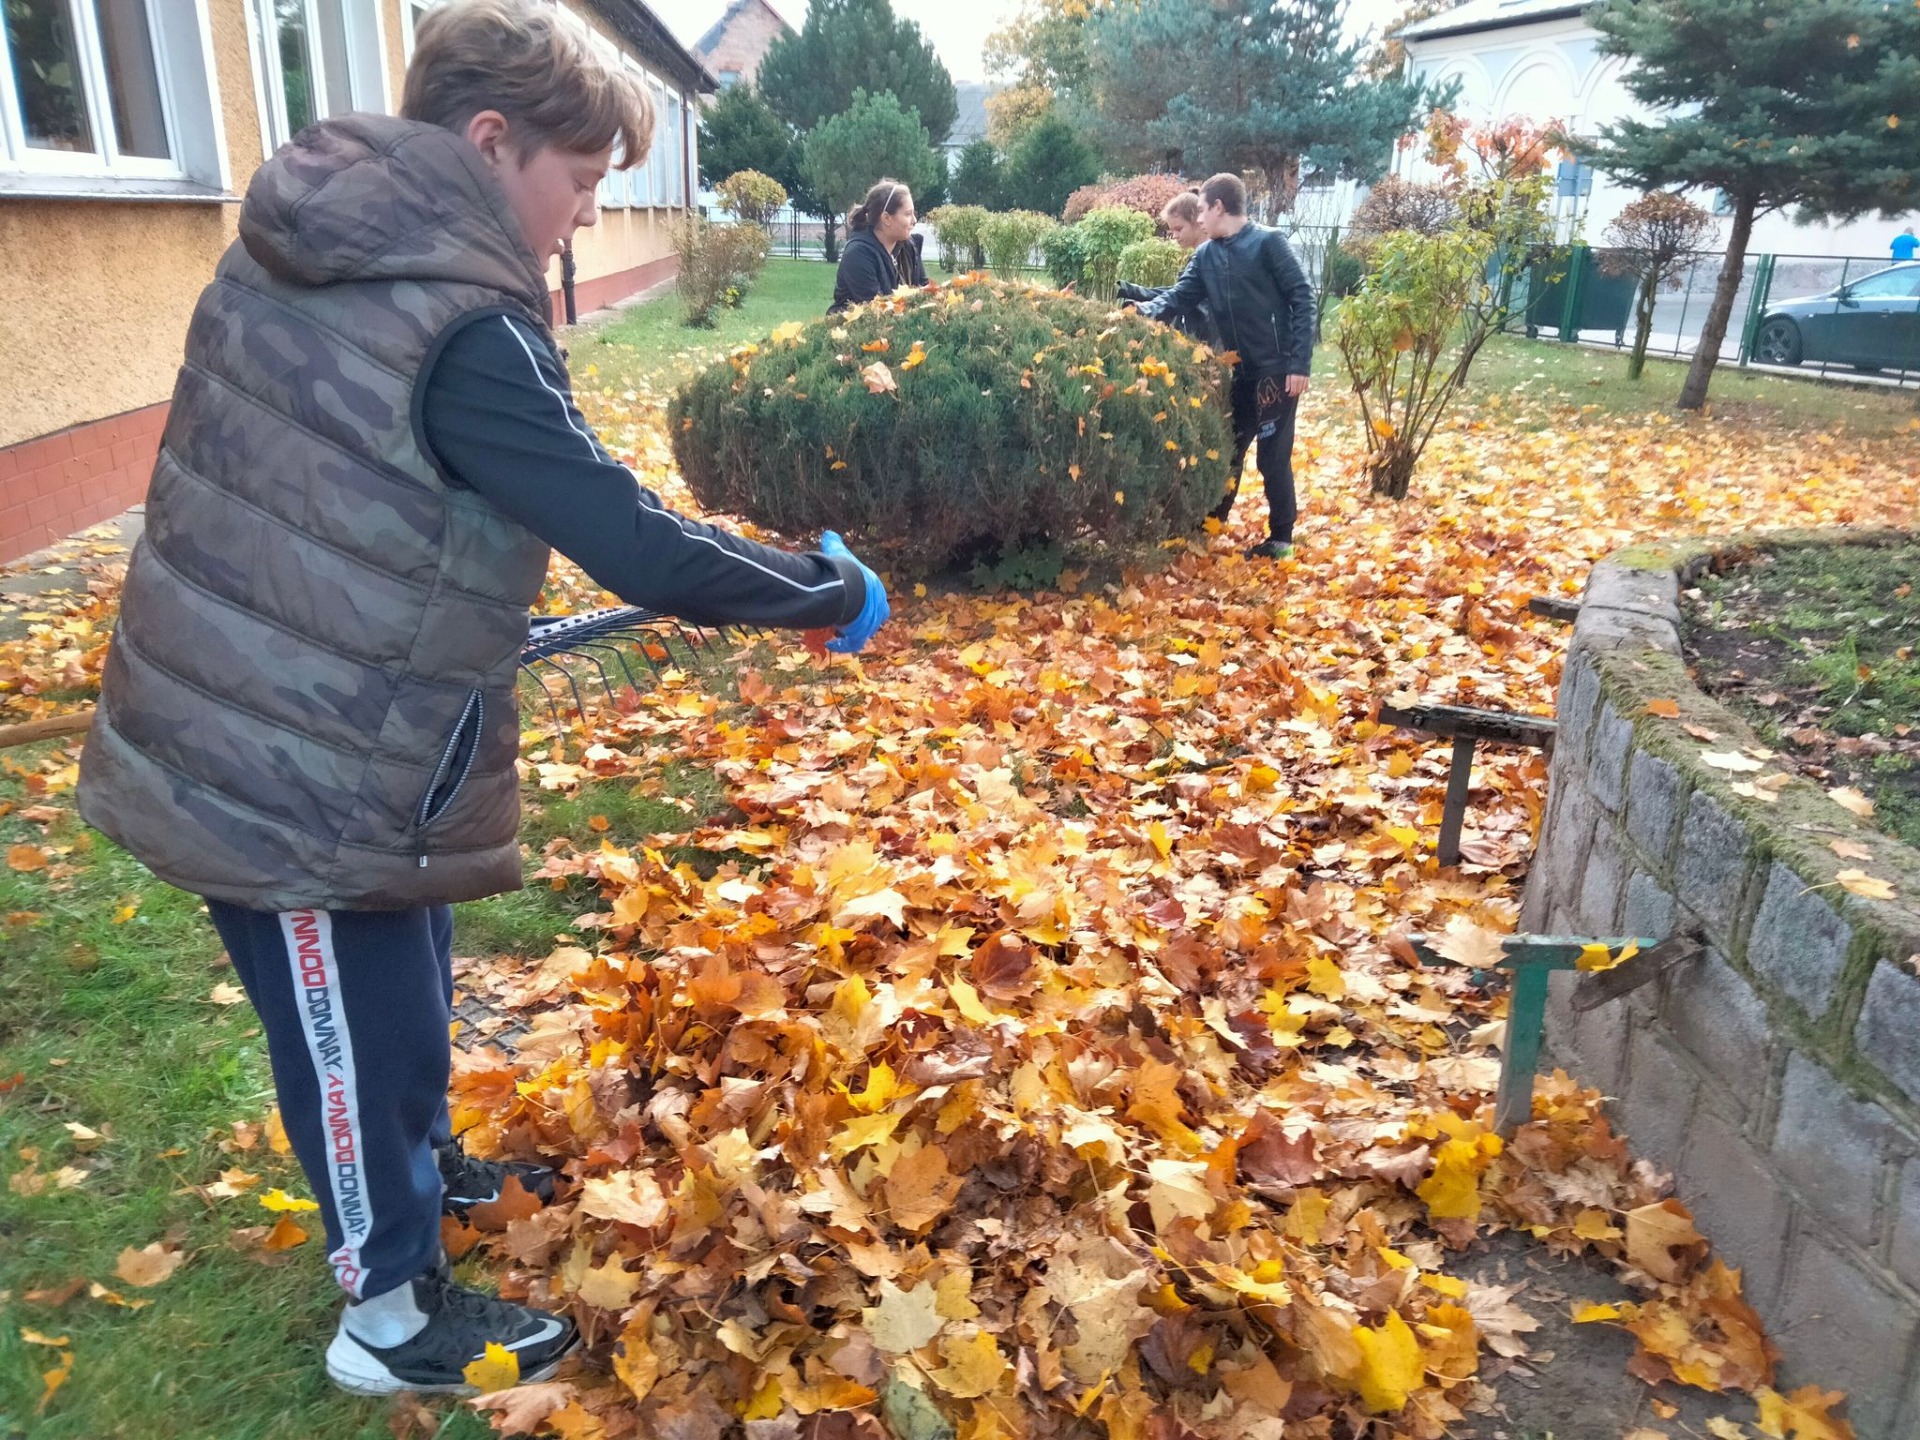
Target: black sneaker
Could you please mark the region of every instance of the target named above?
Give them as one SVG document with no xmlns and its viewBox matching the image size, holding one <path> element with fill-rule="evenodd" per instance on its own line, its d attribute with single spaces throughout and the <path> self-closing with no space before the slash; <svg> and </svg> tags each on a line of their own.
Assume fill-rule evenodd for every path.
<svg viewBox="0 0 1920 1440">
<path fill-rule="evenodd" d="M 414 1306 L 427 1317 L 425 1326 L 412 1339 L 388 1348 L 375 1347 L 349 1333 L 344 1316 L 326 1354 L 328 1376 L 342 1389 L 361 1395 L 387 1395 L 402 1391 L 476 1393 L 462 1373 L 467 1366 L 483 1357 L 488 1343 L 501 1345 L 518 1356 L 521 1383 L 548 1379 L 578 1338 L 571 1320 L 455 1285 L 445 1259 L 435 1268 L 409 1282 Z"/>
<path fill-rule="evenodd" d="M 1250 559 L 1287 559 L 1293 555 L 1293 544 L 1270 539 L 1247 550 L 1246 557 Z"/>
<path fill-rule="evenodd" d="M 436 1148 L 436 1157 L 444 1188 L 442 1212 L 464 1221 L 473 1206 L 499 1200 L 508 1176 L 516 1177 L 525 1191 L 545 1204 L 551 1202 L 555 1186 L 554 1172 L 546 1167 L 526 1162 L 485 1160 L 469 1156 L 457 1139 Z"/>
</svg>

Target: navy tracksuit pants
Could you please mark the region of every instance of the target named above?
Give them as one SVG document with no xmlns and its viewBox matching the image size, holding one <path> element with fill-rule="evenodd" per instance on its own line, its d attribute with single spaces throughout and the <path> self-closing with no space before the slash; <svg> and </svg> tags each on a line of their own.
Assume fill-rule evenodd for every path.
<svg viewBox="0 0 1920 1440">
<path fill-rule="evenodd" d="M 452 913 L 446 906 L 394 911 L 255 911 L 209 899 L 210 914 L 265 1031 L 283 1123 L 324 1217 L 328 1256 L 338 1282 L 354 1298 L 367 1298 L 395 1288 L 430 1268 L 439 1255 L 442 1185 L 433 1148 L 451 1138 L 447 1104 L 450 1063 Z"/>
</svg>

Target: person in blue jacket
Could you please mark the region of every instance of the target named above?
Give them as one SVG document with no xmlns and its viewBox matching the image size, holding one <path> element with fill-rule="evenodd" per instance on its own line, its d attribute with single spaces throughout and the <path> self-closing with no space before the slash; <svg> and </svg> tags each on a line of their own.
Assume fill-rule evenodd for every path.
<svg viewBox="0 0 1920 1440">
<path fill-rule="evenodd" d="M 1269 504 L 1269 536 L 1247 553 L 1252 558 L 1290 557 L 1297 509 L 1291 459 L 1297 403 L 1308 387 L 1314 338 L 1315 300 L 1312 286 L 1280 231 L 1251 222 L 1246 213 L 1246 187 L 1236 174 L 1214 174 L 1200 187 L 1201 223 L 1208 236 L 1171 289 L 1134 306 L 1142 315 L 1165 321 L 1195 319 L 1204 311 L 1222 349 L 1235 355 L 1232 400 L 1236 447 L 1241 457 L 1252 443 Z M 1225 522 L 1236 498 L 1242 471 L 1236 468 L 1226 496 L 1212 514 Z"/>
<path fill-rule="evenodd" d="M 1920 253 L 1920 240 L 1912 226 L 1908 226 L 1890 242 L 1891 258 L 1896 262 L 1912 262 Z"/>
</svg>

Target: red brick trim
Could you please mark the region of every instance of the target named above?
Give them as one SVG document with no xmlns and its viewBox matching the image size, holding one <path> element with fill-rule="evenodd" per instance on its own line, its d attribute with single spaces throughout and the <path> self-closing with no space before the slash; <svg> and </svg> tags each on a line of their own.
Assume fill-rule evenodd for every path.
<svg viewBox="0 0 1920 1440">
<path fill-rule="evenodd" d="M 667 256 L 643 265 L 605 276 L 575 280 L 576 314 L 583 318 L 593 312 L 673 278 L 677 273 L 677 257 Z M 556 325 L 565 323 L 564 297 L 558 289 L 551 294 L 553 320 Z"/>
<path fill-rule="evenodd" d="M 0 448 L 0 563 L 17 559 L 120 513 L 145 497 L 169 406 L 164 402 Z"/>
</svg>

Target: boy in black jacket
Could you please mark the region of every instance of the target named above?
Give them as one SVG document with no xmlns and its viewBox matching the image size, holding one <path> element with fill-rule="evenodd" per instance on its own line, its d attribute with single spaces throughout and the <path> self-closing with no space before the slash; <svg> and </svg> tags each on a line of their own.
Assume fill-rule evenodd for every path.
<svg viewBox="0 0 1920 1440">
<path fill-rule="evenodd" d="M 1201 186 L 1201 223 L 1208 236 L 1171 290 L 1137 304 L 1138 313 L 1157 319 L 1192 318 L 1204 308 L 1223 349 L 1237 356 L 1233 379 L 1233 410 L 1236 444 L 1240 454 L 1253 442 L 1270 509 L 1269 538 L 1249 551 L 1250 558 L 1284 558 L 1291 555 L 1296 506 L 1291 460 L 1297 401 L 1308 388 L 1314 335 L 1315 303 L 1312 287 L 1280 232 L 1247 220 L 1245 185 L 1236 174 L 1216 174 Z M 1240 473 L 1236 471 L 1232 488 L 1213 513 L 1224 523 L 1237 495 Z"/>
</svg>

